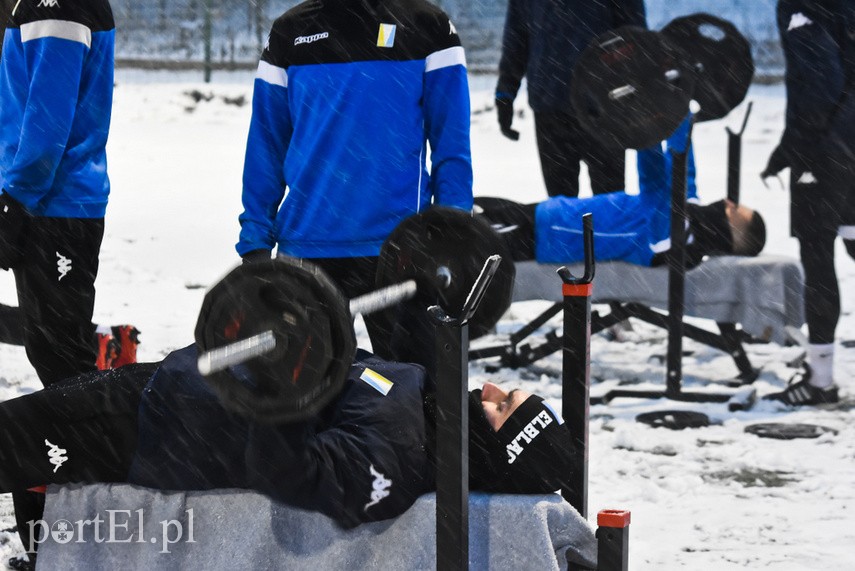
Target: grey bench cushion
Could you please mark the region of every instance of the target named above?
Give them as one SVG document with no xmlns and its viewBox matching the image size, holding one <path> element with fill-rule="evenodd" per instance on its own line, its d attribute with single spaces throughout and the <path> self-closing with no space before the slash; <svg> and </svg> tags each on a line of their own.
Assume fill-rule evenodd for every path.
<svg viewBox="0 0 855 571">
<path fill-rule="evenodd" d="M 128 527 L 116 527 L 115 539 L 132 539 L 128 542 L 96 542 L 91 524 L 83 537 L 75 532 L 70 542 L 60 544 L 52 537 L 39 547 L 38 569 L 143 569 L 256 570 L 287 569 L 312 570 L 345 569 L 417 570 L 435 568 L 435 494 L 420 497 L 411 509 L 396 519 L 366 524 L 345 532 L 323 515 L 285 506 L 254 492 L 239 490 L 166 493 L 124 484 L 97 484 L 49 487 L 44 521 L 57 530 L 57 521 L 66 520 L 75 531 L 79 521 L 101 517 L 101 538 L 108 537 L 108 510 L 114 510 L 114 522 Z M 566 557 L 593 566 L 596 556 L 596 540 L 588 523 L 558 495 L 525 496 L 473 494 L 470 501 L 470 565 L 472 569 L 566 569 Z M 193 543 L 182 541 L 167 546 L 169 553 L 163 553 L 162 521 L 175 520 L 182 523 L 185 540 L 189 532 L 188 510 L 192 510 Z M 144 516 L 142 534 L 138 525 L 140 513 Z M 172 538 L 177 536 L 177 526 L 171 525 Z"/>
<path fill-rule="evenodd" d="M 686 273 L 685 315 L 710 319 L 719 322 L 738 323 L 750 334 L 782 344 L 786 340 L 785 325 L 800 327 L 804 322 L 803 275 L 800 263 L 790 258 L 764 255 L 755 258 L 743 257 L 713 257 Z M 619 262 L 597 263 L 592 298 L 593 303 L 603 303 L 611 301 L 636 302 L 661 309 L 668 309 L 668 270 L 664 267 L 650 268 Z M 513 301 L 536 300 L 562 301 L 561 280 L 555 273 L 560 265 L 532 262 L 517 262 Z M 582 265 L 572 263 L 569 267 L 574 276 L 582 276 Z"/>
</svg>

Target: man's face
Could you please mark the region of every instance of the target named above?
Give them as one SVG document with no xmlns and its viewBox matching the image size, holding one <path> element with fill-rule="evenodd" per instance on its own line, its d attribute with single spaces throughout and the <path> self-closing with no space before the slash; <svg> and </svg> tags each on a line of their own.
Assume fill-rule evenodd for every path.
<svg viewBox="0 0 855 571">
<path fill-rule="evenodd" d="M 746 240 L 746 235 L 754 214 L 754 210 L 745 206 L 740 204 L 736 204 L 728 199 L 725 200 L 726 208 L 726 215 L 730 224 L 734 243 L 734 249 L 738 251 L 740 247 Z"/>
<path fill-rule="evenodd" d="M 498 431 L 505 422 L 528 397 L 531 396 L 531 393 L 516 389 L 507 392 L 496 385 L 488 382 L 483 385 L 481 396 L 481 403 L 488 421 L 494 431 Z"/>
</svg>

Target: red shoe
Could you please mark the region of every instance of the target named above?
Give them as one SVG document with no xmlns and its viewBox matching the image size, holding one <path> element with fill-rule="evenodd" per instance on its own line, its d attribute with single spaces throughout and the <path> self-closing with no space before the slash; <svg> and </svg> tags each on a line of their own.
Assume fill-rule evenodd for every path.
<svg viewBox="0 0 855 571">
<path fill-rule="evenodd" d="M 97 333 L 97 347 L 98 351 L 96 361 L 96 365 L 97 369 L 102 370 L 113 368 L 114 362 L 117 358 L 119 354 L 119 345 L 113 335 Z"/>
<path fill-rule="evenodd" d="M 116 368 L 137 362 L 137 347 L 140 343 L 139 339 L 140 331 L 135 327 L 130 325 L 112 326 L 112 335 L 117 345 L 117 354 L 112 363 L 112 368 Z"/>
</svg>

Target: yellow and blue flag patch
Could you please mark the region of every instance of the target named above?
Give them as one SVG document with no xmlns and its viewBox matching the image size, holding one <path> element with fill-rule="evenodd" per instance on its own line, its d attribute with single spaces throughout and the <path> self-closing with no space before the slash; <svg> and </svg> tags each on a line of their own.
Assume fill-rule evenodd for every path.
<svg viewBox="0 0 855 571">
<path fill-rule="evenodd" d="M 376 372 L 366 367 L 359 378 L 385 396 L 390 391 L 394 384 L 393 382 Z"/>
<path fill-rule="evenodd" d="M 377 44 L 378 47 L 390 48 L 394 46 L 395 35 L 396 31 L 396 24 L 385 24 L 381 23 L 379 29 Z"/>
</svg>

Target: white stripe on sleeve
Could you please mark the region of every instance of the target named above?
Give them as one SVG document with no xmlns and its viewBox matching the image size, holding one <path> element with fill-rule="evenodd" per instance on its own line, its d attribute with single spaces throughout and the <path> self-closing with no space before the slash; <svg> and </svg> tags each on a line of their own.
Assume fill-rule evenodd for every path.
<svg viewBox="0 0 855 571">
<path fill-rule="evenodd" d="M 426 59 L 426 67 L 425 71 L 428 72 L 447 67 L 458 65 L 466 66 L 466 62 L 464 49 L 460 46 L 449 48 L 430 54 Z"/>
<path fill-rule="evenodd" d="M 275 66 L 263 60 L 259 62 L 256 78 L 273 85 L 278 85 L 287 89 L 288 83 L 287 71 L 283 68 Z"/>
<path fill-rule="evenodd" d="M 90 28 L 82 24 L 74 22 L 61 20 L 44 20 L 23 24 L 20 27 L 22 42 L 27 42 L 33 40 L 44 38 L 58 38 L 83 43 L 87 48 L 91 47 L 92 34 Z"/>
</svg>

